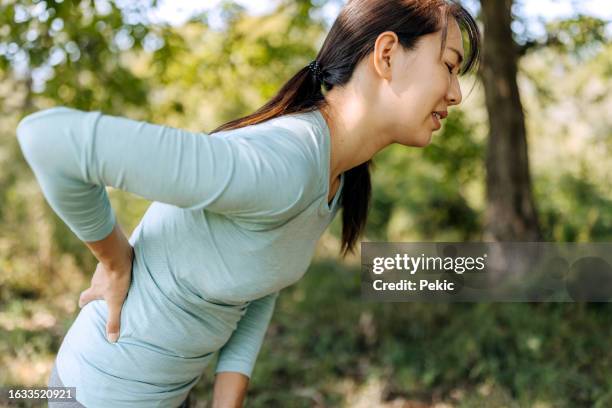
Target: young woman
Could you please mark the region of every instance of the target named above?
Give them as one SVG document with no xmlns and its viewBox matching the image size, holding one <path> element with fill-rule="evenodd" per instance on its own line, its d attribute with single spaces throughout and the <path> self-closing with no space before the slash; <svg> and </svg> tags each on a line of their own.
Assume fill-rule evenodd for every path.
<svg viewBox="0 0 612 408">
<path fill-rule="evenodd" d="M 50 205 L 99 260 L 90 287 L 80 295 L 81 311 L 62 342 L 49 384 L 77 387 L 77 407 L 181 407 L 215 352 L 220 351 L 213 394 L 214 406 L 241 406 L 279 291 L 299 280 L 308 268 L 318 239 L 342 206 L 342 254 L 352 251 L 365 225 L 371 189 L 368 165 L 375 154 L 392 143 L 420 147 L 427 146 L 449 107 L 460 103 L 462 98 L 457 76 L 476 66 L 479 53 L 479 32 L 473 19 L 460 5 L 444 0 L 351 0 L 343 8 L 315 60 L 290 79 L 275 97 L 254 114 L 225 124 L 207 135 L 63 106 L 40 111 L 23 118 L 17 129 L 19 143 Z M 104 186 L 113 186 L 153 201 L 128 241 L 117 224 Z M 469 47 L 467 55 L 463 43 L 464 33 Z"/>
</svg>

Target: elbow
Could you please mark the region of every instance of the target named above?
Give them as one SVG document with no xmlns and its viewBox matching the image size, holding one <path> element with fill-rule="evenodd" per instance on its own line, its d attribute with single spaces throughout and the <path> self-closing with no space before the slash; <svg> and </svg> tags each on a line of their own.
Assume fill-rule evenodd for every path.
<svg viewBox="0 0 612 408">
<path fill-rule="evenodd" d="M 39 142 L 42 138 L 38 137 L 41 130 L 40 125 L 36 120 L 31 118 L 32 114 L 22 119 L 18 125 L 16 132 L 19 145 L 24 158 L 32 166 L 37 162 L 41 160 L 45 149 Z"/>
<path fill-rule="evenodd" d="M 17 126 L 16 133 L 19 145 L 23 155 L 27 162 L 31 165 L 36 156 L 39 156 L 36 150 L 37 145 L 38 133 L 40 133 L 40 125 L 34 117 L 37 114 L 31 114 L 22 119 Z"/>
<path fill-rule="evenodd" d="M 49 144 L 50 140 L 49 133 L 53 130 L 53 125 L 51 120 L 58 112 L 68 108 L 62 107 L 56 107 L 35 112 L 24 117 L 18 124 L 16 130 L 16 134 L 20 148 L 25 158 L 30 165 L 34 163 L 43 161 L 53 148 Z"/>
</svg>

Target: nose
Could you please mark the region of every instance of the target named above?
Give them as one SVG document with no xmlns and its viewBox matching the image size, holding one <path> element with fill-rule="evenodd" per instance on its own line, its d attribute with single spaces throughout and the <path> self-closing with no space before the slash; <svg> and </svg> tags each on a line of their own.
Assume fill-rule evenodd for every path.
<svg viewBox="0 0 612 408">
<path fill-rule="evenodd" d="M 461 103 L 462 99 L 462 93 L 460 87 L 459 81 L 457 76 L 453 76 L 453 78 L 448 91 L 447 95 L 448 105 L 457 105 Z"/>
</svg>

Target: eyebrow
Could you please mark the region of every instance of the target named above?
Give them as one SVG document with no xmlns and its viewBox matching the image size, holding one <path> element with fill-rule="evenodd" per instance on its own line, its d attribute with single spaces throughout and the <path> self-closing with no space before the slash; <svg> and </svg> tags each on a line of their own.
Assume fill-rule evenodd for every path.
<svg viewBox="0 0 612 408">
<path fill-rule="evenodd" d="M 464 59 L 460 52 L 456 49 L 452 47 L 448 46 L 447 48 L 448 48 L 456 53 L 458 58 L 458 65 L 460 66 L 462 63 Z"/>
</svg>

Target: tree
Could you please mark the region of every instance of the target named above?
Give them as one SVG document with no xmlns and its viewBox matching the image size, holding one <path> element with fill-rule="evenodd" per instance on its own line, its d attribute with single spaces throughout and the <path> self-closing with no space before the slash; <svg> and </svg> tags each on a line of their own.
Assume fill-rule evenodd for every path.
<svg viewBox="0 0 612 408">
<path fill-rule="evenodd" d="M 100 109 L 108 113 L 124 113 L 128 107 L 148 112 L 147 103 L 151 79 L 135 75 L 125 57 L 143 50 L 151 51 L 158 63 L 166 61 L 172 57 L 175 48 L 181 48 L 180 39 L 168 25 L 150 25 L 145 16 L 146 11 L 156 4 L 156 0 L 136 2 L 121 9 L 113 2 L 67 1 L 21 1 L 7 0 L 0 7 L 0 78 L 15 83 L 16 93 L 23 95 L 23 101 L 17 108 L 17 113 L 26 113 L 41 106 L 40 100 L 58 102 L 85 110 Z M 0 99 L 0 106 L 5 107 L 4 101 Z"/>
<path fill-rule="evenodd" d="M 542 238 L 532 191 L 532 186 L 529 169 L 525 122 L 517 81 L 518 61 L 519 57 L 518 48 L 512 37 L 511 23 L 512 23 L 511 11 L 513 0 L 481 0 L 482 14 L 485 35 L 481 75 L 484 86 L 486 103 L 490 126 L 486 160 L 486 184 L 487 206 L 485 214 L 485 222 L 484 239 L 495 241 L 537 241 Z"/>
</svg>

